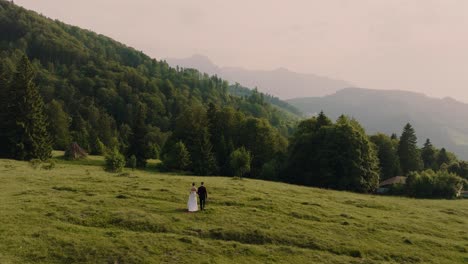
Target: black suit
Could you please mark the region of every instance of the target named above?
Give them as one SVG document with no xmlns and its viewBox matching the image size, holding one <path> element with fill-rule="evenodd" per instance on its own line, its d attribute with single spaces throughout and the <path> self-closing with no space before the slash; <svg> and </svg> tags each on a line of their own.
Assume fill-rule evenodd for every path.
<svg viewBox="0 0 468 264">
<path fill-rule="evenodd" d="M 203 185 L 199 187 L 197 191 L 200 201 L 200 209 L 203 210 L 204 210 L 205 204 L 205 202 L 207 198 L 207 191 L 206 189 Z"/>
</svg>

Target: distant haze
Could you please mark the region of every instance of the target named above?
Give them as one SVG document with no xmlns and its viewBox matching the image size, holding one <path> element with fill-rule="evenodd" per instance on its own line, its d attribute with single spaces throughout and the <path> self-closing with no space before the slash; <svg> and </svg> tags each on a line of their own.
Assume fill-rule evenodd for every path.
<svg viewBox="0 0 468 264">
<path fill-rule="evenodd" d="M 195 68 L 203 72 L 213 75 L 217 75 L 233 84 L 238 83 L 243 86 L 251 88 L 258 88 L 259 91 L 284 99 L 289 99 L 301 97 L 312 97 L 329 95 L 341 89 L 353 86 L 352 84 L 346 82 L 312 74 L 303 74 L 290 71 L 284 68 L 280 68 L 272 70 L 249 70 L 239 67 L 220 67 L 216 65 L 207 57 L 200 55 L 195 55 L 190 57 L 181 59 L 173 58 L 168 58 L 164 59 L 172 66 L 175 67 L 179 66 L 185 68 Z"/>
<path fill-rule="evenodd" d="M 347 81 L 358 86 L 377 89 L 397 89 L 415 91 L 438 97 L 450 96 L 468 102 L 468 1 L 464 0 L 294 0 L 287 1 L 269 0 L 244 0 L 229 1 L 209 0 L 200 1 L 190 0 L 86 0 L 74 1 L 52 0 L 16 0 L 15 3 L 56 19 L 104 34 L 157 58 L 171 57 L 175 58 L 188 57 L 194 54 L 204 54 L 220 66 L 229 66 L 260 70 L 270 70 L 283 67 L 295 72 L 310 73 Z"/>
</svg>

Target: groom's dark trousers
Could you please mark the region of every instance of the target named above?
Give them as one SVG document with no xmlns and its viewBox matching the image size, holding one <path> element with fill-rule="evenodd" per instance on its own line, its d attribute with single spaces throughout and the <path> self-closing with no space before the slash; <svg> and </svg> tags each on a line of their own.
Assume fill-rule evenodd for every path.
<svg viewBox="0 0 468 264">
<path fill-rule="evenodd" d="M 203 185 L 198 188 L 198 192 L 200 203 L 200 209 L 203 210 L 204 210 L 205 206 L 205 202 L 207 197 L 207 193 L 206 189 Z"/>
<path fill-rule="evenodd" d="M 200 209 L 203 210 L 204 210 L 205 204 L 205 200 L 207 199 L 203 198 L 200 197 Z"/>
</svg>

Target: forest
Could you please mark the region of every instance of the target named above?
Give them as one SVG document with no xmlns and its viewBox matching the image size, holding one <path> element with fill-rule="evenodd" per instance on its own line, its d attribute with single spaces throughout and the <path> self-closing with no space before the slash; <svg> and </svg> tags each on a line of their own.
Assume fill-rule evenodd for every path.
<svg viewBox="0 0 468 264">
<path fill-rule="evenodd" d="M 333 122 L 322 112 L 318 116 L 299 121 L 300 113 L 293 107 L 273 97 L 237 86 L 233 87 L 219 77 L 201 73 L 194 69 L 172 68 L 164 61 L 157 61 L 134 49 L 101 35 L 49 19 L 5 1 L 0 1 L 0 124 L 0 157 L 22 160 L 48 160 L 52 150 L 66 150 L 73 141 L 90 154 L 107 156 L 110 170 L 117 170 L 123 166 L 145 168 L 147 159 L 158 159 L 162 161 L 160 169 L 168 171 L 183 171 L 197 175 L 220 175 L 257 178 L 319 187 L 368 193 L 377 190 L 380 181 L 399 175 L 408 175 L 409 184 L 402 190 L 394 190 L 394 194 L 403 194 L 416 197 L 436 197 L 453 198 L 463 185 L 467 186 L 468 164 L 443 148 L 436 149 L 428 139 L 422 149 L 417 146 L 416 132 L 409 123 L 405 126 L 401 135 L 367 135 L 358 121 L 343 115 Z"/>
</svg>

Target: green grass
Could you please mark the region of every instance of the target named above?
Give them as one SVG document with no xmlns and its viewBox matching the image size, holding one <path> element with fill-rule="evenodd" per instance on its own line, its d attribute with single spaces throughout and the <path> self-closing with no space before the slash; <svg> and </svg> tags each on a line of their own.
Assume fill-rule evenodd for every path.
<svg viewBox="0 0 468 264">
<path fill-rule="evenodd" d="M 333 191 L 248 179 L 239 180 L 225 177 L 201 177 L 163 174 L 153 171 L 125 171 L 119 174 L 113 174 L 103 171 L 103 157 L 91 157 L 86 161 L 71 162 L 57 158 L 57 166 L 51 170 L 35 169 L 26 162 L 0 160 L 0 263 L 298 263 L 468 263 L 468 200 L 420 200 L 392 197 L 384 197 Z M 186 204 L 191 181 L 205 181 L 209 194 L 206 212 L 186 213 Z"/>
</svg>

